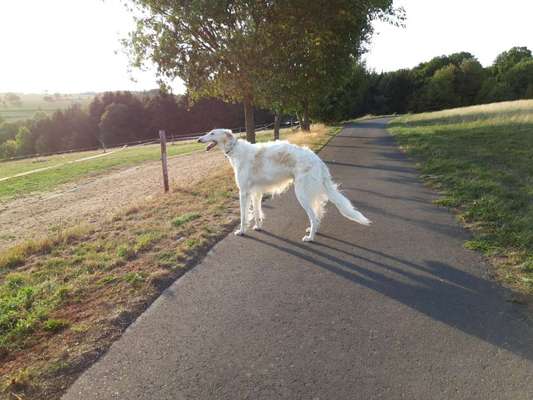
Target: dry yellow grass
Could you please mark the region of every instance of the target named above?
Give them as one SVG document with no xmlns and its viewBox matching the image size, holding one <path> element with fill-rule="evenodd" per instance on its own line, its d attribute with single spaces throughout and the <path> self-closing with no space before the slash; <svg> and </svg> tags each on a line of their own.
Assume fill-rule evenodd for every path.
<svg viewBox="0 0 533 400">
<path fill-rule="evenodd" d="M 323 124 L 313 124 L 311 127 L 311 131 L 309 132 L 298 131 L 297 133 L 288 136 L 288 141 L 294 144 L 305 146 L 310 148 L 315 151 L 319 151 L 339 130 Z"/>
<path fill-rule="evenodd" d="M 405 121 L 405 125 L 419 125 L 425 122 L 435 125 L 440 122 L 447 123 L 468 123 L 477 122 L 486 125 L 491 123 L 496 125 L 504 123 L 529 123 L 533 122 L 533 100 L 519 100 L 466 107 L 450 109 L 434 112 L 422 113 L 403 117 L 399 120 Z"/>
</svg>

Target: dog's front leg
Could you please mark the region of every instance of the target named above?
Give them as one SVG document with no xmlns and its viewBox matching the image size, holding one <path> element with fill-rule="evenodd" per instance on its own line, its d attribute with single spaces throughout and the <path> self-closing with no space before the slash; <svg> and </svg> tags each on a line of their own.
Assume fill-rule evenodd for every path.
<svg viewBox="0 0 533 400">
<path fill-rule="evenodd" d="M 240 191 L 239 195 L 240 203 L 240 229 L 233 233 L 240 236 L 244 235 L 246 228 L 248 224 L 249 206 L 250 206 L 249 201 L 250 197 L 248 192 L 244 191 Z"/>
<path fill-rule="evenodd" d="M 255 222 L 255 224 L 253 228 L 255 230 L 261 230 L 264 217 L 262 210 L 261 204 L 262 198 L 262 193 L 258 192 L 260 193 L 255 193 L 251 196 L 251 200 L 253 209 L 253 215 Z"/>
</svg>

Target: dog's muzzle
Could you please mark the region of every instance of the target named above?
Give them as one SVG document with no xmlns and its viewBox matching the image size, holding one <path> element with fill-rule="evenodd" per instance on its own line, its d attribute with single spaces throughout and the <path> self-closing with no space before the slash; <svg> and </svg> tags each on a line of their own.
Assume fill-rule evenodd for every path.
<svg viewBox="0 0 533 400">
<path fill-rule="evenodd" d="M 206 151 L 208 151 L 210 150 L 218 144 L 214 141 L 205 140 L 203 137 L 199 137 L 197 141 L 199 143 L 205 143 L 207 142 L 208 144 L 206 148 Z"/>
</svg>

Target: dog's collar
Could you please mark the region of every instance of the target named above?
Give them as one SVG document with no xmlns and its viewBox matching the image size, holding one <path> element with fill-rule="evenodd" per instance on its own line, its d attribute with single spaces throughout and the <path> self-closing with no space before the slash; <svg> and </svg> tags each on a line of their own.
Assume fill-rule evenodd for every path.
<svg viewBox="0 0 533 400">
<path fill-rule="evenodd" d="M 225 147 L 224 149 L 224 154 L 227 156 L 231 155 L 230 154 L 234 149 L 237 143 L 237 139 L 235 139 L 232 144 L 230 148 L 227 151 Z"/>
</svg>

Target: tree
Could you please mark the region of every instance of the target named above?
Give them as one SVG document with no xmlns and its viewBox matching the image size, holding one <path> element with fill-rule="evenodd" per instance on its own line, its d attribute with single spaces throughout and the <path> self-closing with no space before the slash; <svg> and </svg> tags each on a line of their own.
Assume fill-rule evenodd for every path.
<svg viewBox="0 0 533 400">
<path fill-rule="evenodd" d="M 16 143 L 16 148 L 17 154 L 22 155 L 27 155 L 35 153 L 35 140 L 34 136 L 27 126 L 21 126 L 18 131 L 15 139 Z"/>
<path fill-rule="evenodd" d="M 428 83 L 425 89 L 425 100 L 426 110 L 437 110 L 454 107 L 460 105 L 460 98 L 456 91 L 457 79 L 459 70 L 455 65 L 451 64 L 436 71 L 435 73 Z"/>
<path fill-rule="evenodd" d="M 156 63 L 161 79 L 172 79 L 179 77 L 184 80 L 192 98 L 211 96 L 244 103 L 246 132 L 248 141 L 255 142 L 253 104 L 268 104 L 270 109 L 280 108 L 293 109 L 301 113 L 304 129 L 308 126 L 310 106 L 328 90 L 338 88 L 346 77 L 354 57 L 360 54 L 362 44 L 371 32 L 371 20 L 379 16 L 393 15 L 392 0 L 368 0 L 364 2 L 353 0 L 319 0 L 310 2 L 302 0 L 267 1 L 245 0 L 197 0 L 193 2 L 182 0 L 131 0 L 141 11 L 143 16 L 137 19 L 137 28 L 125 43 L 131 54 L 134 66 L 140 66 L 147 60 Z"/>
<path fill-rule="evenodd" d="M 383 75 L 380 81 L 380 86 L 379 90 L 383 96 L 384 107 L 383 112 L 388 114 L 393 113 L 407 113 L 408 100 L 412 95 L 415 88 L 415 80 L 411 71 L 404 69 L 396 71 L 387 73 Z"/>
<path fill-rule="evenodd" d="M 364 50 L 364 45 L 373 32 L 371 23 L 375 18 L 391 19 L 392 22 L 400 23 L 403 17 L 402 11 L 393 9 L 390 1 L 319 0 L 310 2 L 303 0 L 288 1 L 274 2 L 273 13 L 276 23 L 269 26 L 266 36 L 267 40 L 267 52 L 263 55 L 265 62 L 265 68 L 257 79 L 262 89 L 260 93 L 268 93 L 267 99 L 274 99 L 275 107 L 298 114 L 303 130 L 309 130 L 309 114 L 319 114 L 323 97 L 341 90 L 351 76 L 354 63 Z"/>
<path fill-rule="evenodd" d="M 526 47 L 514 47 L 509 50 L 503 52 L 498 55 L 493 65 L 496 76 L 502 77 L 508 71 L 514 66 L 520 62 L 524 60 L 532 59 L 532 54 L 530 50 Z"/>
<path fill-rule="evenodd" d="M 17 145 L 15 140 L 10 139 L 0 145 L 0 158 L 7 158 L 14 157 L 16 154 Z"/>
<path fill-rule="evenodd" d="M 369 90 L 371 85 L 372 79 L 366 70 L 364 64 L 358 63 L 354 64 L 349 78 L 343 87 L 332 93 L 323 97 L 317 108 L 316 115 L 318 119 L 328 122 L 345 120 L 362 115 L 366 112 L 369 101 Z"/>
<path fill-rule="evenodd" d="M 526 59 L 516 64 L 505 73 L 503 79 L 509 88 L 512 99 L 518 99 L 531 98 L 531 93 L 533 89 L 533 58 L 529 59 Z"/>
<path fill-rule="evenodd" d="M 261 59 L 262 48 L 261 31 L 266 24 L 271 23 L 267 14 L 269 2 L 246 1 L 200 0 L 192 2 L 184 0 L 131 0 L 144 15 L 137 19 L 137 29 L 125 43 L 129 49 L 135 66 L 140 66 L 147 60 L 155 62 L 161 79 L 173 79 L 179 77 L 185 81 L 190 95 L 193 99 L 207 96 L 218 97 L 226 100 L 243 102 L 245 111 L 245 122 L 248 141 L 255 142 L 253 111 L 255 91 L 252 75 L 254 70 Z"/>
<path fill-rule="evenodd" d="M 467 52 L 457 52 L 449 55 L 445 55 L 434 57 L 430 61 L 421 63 L 412 70 L 418 75 L 419 79 L 428 79 L 432 78 L 436 71 L 451 64 L 459 67 L 464 60 L 471 59 L 476 59 L 471 53 Z"/>
<path fill-rule="evenodd" d="M 127 105 L 119 103 L 111 103 L 106 108 L 101 118 L 99 125 L 100 132 L 99 139 L 104 149 L 110 145 L 128 141 L 130 137 L 129 122 L 130 124 L 129 117 L 130 113 Z"/>
<path fill-rule="evenodd" d="M 464 59 L 459 66 L 459 74 L 457 78 L 457 92 L 461 99 L 461 105 L 469 105 L 474 104 L 485 78 L 485 73 L 481 64 L 474 57 L 469 59 Z"/>
<path fill-rule="evenodd" d="M 0 143 L 4 142 L 10 139 L 14 139 L 18 131 L 19 127 L 19 123 L 13 122 L 9 122 L 5 121 L 7 122 L 0 123 Z"/>
</svg>

